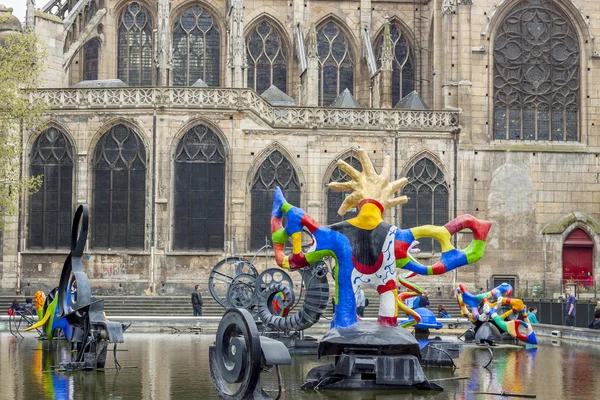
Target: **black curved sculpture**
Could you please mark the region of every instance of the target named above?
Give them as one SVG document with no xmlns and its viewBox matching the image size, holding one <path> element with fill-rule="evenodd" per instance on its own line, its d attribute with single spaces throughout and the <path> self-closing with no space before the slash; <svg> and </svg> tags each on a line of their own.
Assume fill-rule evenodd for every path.
<svg viewBox="0 0 600 400">
<path fill-rule="evenodd" d="M 210 371 L 212 380 L 221 398 L 233 400 L 250 399 L 256 400 L 270 398 L 262 389 L 260 382 L 260 373 L 269 369 L 274 366 L 277 368 L 280 392 L 281 390 L 281 378 L 278 369 L 280 365 L 291 365 L 291 358 L 284 344 L 280 342 L 260 335 L 253 317 L 247 310 L 231 308 L 226 311 L 218 327 L 215 345 L 209 348 Z"/>
<path fill-rule="evenodd" d="M 58 367 L 63 369 L 71 370 L 104 368 L 108 343 L 114 343 L 115 359 L 115 367 L 119 367 L 116 357 L 116 344 L 124 342 L 123 334 L 129 325 L 108 321 L 104 314 L 104 302 L 92 296 L 90 284 L 87 275 L 83 270 L 82 258 L 87 240 L 89 221 L 88 205 L 80 205 L 77 210 L 73 221 L 71 239 L 71 250 L 64 263 L 58 288 L 52 290 L 47 298 L 44 307 L 44 317 L 39 323 L 27 329 L 30 330 L 45 325 L 45 331 L 49 333 L 47 337 L 51 340 L 54 329 L 59 328 L 63 330 L 67 339 L 72 343 L 76 354 L 72 360 L 63 362 Z"/>
</svg>

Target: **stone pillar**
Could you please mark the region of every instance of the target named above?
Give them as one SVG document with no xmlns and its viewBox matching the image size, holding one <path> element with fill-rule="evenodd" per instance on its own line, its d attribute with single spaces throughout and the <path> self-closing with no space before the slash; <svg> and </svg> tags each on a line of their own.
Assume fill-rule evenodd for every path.
<svg viewBox="0 0 600 400">
<path fill-rule="evenodd" d="M 158 69 L 158 86 L 168 86 L 170 83 L 170 76 L 172 64 L 171 32 L 169 19 L 170 13 L 170 0 L 159 0 L 157 16 L 158 22 L 157 41 L 155 62 Z"/>
<path fill-rule="evenodd" d="M 309 0 L 293 0 L 293 5 L 291 22 L 292 24 L 291 31 L 293 35 L 294 51 L 295 51 L 294 55 L 297 59 L 292 70 L 294 75 L 288 73 L 289 85 L 292 85 L 290 90 L 289 95 L 297 100 L 297 104 L 300 105 L 304 104 L 303 91 L 303 79 L 302 77 L 306 71 L 302 69 L 302 66 L 298 57 L 299 51 L 305 54 L 306 50 L 303 40 L 301 47 L 303 48 L 298 48 L 300 44 L 297 38 L 297 30 L 299 25 L 302 36 L 306 33 L 303 29 L 309 26 L 309 22 L 307 18 L 309 5 L 308 7 Z"/>
<path fill-rule="evenodd" d="M 453 73 L 452 60 L 454 59 L 453 54 L 453 41 L 452 37 L 453 33 L 453 15 L 455 12 L 455 0 L 444 0 L 441 7 L 442 23 L 442 61 L 441 65 L 442 71 L 442 88 L 443 108 L 455 108 L 458 106 L 457 102 L 456 83 L 453 78 Z"/>
<path fill-rule="evenodd" d="M 35 19 L 35 0 L 27 0 L 26 17 L 26 29 L 32 30 L 34 29 Z"/>
<path fill-rule="evenodd" d="M 242 88 L 246 86 L 246 71 L 247 65 L 245 44 L 244 35 L 243 6 L 243 0 L 231 0 L 231 8 L 228 17 L 228 58 L 227 62 L 228 70 L 226 82 L 228 87 Z"/>
<path fill-rule="evenodd" d="M 377 75 L 379 90 L 379 108 L 391 108 L 395 105 L 392 104 L 392 72 L 393 68 L 392 64 L 393 60 L 393 45 L 391 37 L 389 20 L 386 18 L 384 29 L 382 51 L 380 59 L 381 63 L 380 73 Z"/>
<path fill-rule="evenodd" d="M 458 33 L 458 56 L 457 60 L 458 66 L 458 107 L 462 109 L 461 120 L 461 124 L 463 128 L 461 132 L 461 142 L 466 141 L 471 142 L 471 137 L 472 115 L 472 104 L 471 100 L 472 92 L 471 59 L 471 10 L 472 0 L 458 0 Z"/>
<path fill-rule="evenodd" d="M 319 65 L 317 41 L 317 34 L 315 25 L 313 24 L 310 31 L 307 47 L 307 69 L 301 77 L 303 106 L 318 106 L 318 96 L 319 90 L 318 83 Z"/>
<path fill-rule="evenodd" d="M 372 27 L 372 13 L 371 0 L 360 0 L 360 26 L 363 27 L 367 27 L 370 31 Z"/>
</svg>

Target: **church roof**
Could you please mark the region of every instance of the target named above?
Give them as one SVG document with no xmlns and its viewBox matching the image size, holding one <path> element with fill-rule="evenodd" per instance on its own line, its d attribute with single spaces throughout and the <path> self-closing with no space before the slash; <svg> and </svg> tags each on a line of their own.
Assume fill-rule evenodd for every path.
<svg viewBox="0 0 600 400">
<path fill-rule="evenodd" d="M 208 87 L 208 86 L 202 79 L 198 79 L 193 85 L 192 83 L 192 87 Z"/>
<path fill-rule="evenodd" d="M 295 100 L 291 97 L 286 94 L 274 85 L 271 85 L 268 89 L 264 91 L 261 95 L 264 99 L 272 105 L 277 106 L 295 106 L 296 104 Z"/>
<path fill-rule="evenodd" d="M 331 107 L 354 108 L 360 108 L 360 106 L 351 93 L 347 87 L 346 89 L 340 93 L 336 99 L 332 102 Z"/>
<path fill-rule="evenodd" d="M 423 101 L 415 89 L 413 91 L 398 101 L 395 107 L 396 108 L 404 109 L 409 110 L 424 110 L 428 109 L 427 105 Z"/>
<path fill-rule="evenodd" d="M 121 87 L 126 85 L 122 80 L 118 79 L 109 79 L 107 80 L 85 80 L 77 83 L 72 87 L 81 88 L 89 88 L 110 87 Z"/>
<path fill-rule="evenodd" d="M 21 23 L 17 17 L 12 14 L 13 9 L 7 7 L 3 5 L 0 5 L 0 18 L 2 21 L 0 24 L 0 32 L 13 31 L 22 31 Z"/>
</svg>

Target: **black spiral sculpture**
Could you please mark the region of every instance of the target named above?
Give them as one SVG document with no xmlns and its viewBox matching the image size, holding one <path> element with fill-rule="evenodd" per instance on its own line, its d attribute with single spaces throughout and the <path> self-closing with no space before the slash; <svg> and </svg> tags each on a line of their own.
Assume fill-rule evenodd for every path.
<svg viewBox="0 0 600 400">
<path fill-rule="evenodd" d="M 285 299 L 293 299 L 293 294 L 291 288 L 280 283 L 275 283 L 270 285 L 260 293 L 258 303 L 258 315 L 262 322 L 273 329 L 288 331 L 298 331 L 307 329 L 316 323 L 324 313 L 327 307 L 329 299 L 329 285 L 327 281 L 327 266 L 324 262 L 319 262 L 308 267 L 301 271 L 306 292 L 304 301 L 300 309 L 292 315 L 284 317 L 274 314 L 271 305 L 273 301 L 273 297 L 279 292 L 283 293 Z"/>
</svg>

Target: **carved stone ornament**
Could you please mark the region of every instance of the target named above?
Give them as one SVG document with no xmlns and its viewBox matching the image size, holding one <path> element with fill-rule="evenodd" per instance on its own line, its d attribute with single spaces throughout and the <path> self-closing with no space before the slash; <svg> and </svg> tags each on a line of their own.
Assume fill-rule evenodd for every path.
<svg viewBox="0 0 600 400">
<path fill-rule="evenodd" d="M 441 14 L 442 16 L 453 13 L 455 10 L 455 5 L 454 0 L 443 0 L 443 2 L 441 8 Z"/>
</svg>

